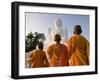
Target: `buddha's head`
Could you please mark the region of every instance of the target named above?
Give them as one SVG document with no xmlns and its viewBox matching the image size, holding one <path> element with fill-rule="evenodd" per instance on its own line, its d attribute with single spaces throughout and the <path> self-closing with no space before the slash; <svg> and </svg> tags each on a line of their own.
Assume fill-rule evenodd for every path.
<svg viewBox="0 0 100 81">
<path fill-rule="evenodd" d="M 58 18 L 55 20 L 55 27 L 62 27 L 62 20 Z"/>
</svg>

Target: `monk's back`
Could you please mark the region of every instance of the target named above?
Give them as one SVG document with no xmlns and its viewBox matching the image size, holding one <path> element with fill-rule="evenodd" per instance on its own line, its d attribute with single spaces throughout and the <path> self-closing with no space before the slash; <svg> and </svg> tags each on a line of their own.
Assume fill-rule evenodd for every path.
<svg viewBox="0 0 100 81">
<path fill-rule="evenodd" d="M 83 36 L 79 35 L 75 35 L 75 37 L 74 35 L 72 40 L 76 48 L 81 50 L 85 51 L 87 46 L 87 41 Z"/>
<path fill-rule="evenodd" d="M 33 63 L 32 67 L 43 67 L 44 66 L 44 62 L 45 52 L 44 52 L 40 50 L 36 50 L 33 56 Z"/>
<path fill-rule="evenodd" d="M 68 57 L 68 51 L 66 46 L 62 44 L 57 45 L 55 44 L 51 45 L 48 49 L 48 54 L 52 56 L 49 57 L 51 57 L 50 66 L 68 66 L 69 65 L 68 60 L 69 60 Z"/>
<path fill-rule="evenodd" d="M 72 37 L 71 38 L 68 42 L 69 49 L 70 57 L 70 65 L 72 66 L 76 65 L 74 66 L 79 65 L 88 65 L 88 54 L 87 50 L 88 48 L 87 47 L 88 41 L 85 39 L 86 38 L 80 35 L 75 35 Z"/>
</svg>

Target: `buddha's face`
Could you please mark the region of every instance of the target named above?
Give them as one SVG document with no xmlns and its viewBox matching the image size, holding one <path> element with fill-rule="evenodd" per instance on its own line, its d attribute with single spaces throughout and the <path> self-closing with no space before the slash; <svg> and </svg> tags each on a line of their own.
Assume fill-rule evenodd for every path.
<svg viewBox="0 0 100 81">
<path fill-rule="evenodd" d="M 56 19 L 55 22 L 55 27 L 62 27 L 62 23 L 61 19 Z"/>
</svg>

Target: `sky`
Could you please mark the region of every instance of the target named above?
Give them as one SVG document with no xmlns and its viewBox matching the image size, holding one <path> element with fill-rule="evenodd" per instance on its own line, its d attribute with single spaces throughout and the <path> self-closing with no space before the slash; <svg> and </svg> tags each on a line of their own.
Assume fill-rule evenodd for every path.
<svg viewBox="0 0 100 81">
<path fill-rule="evenodd" d="M 53 30 L 54 29 L 55 21 L 57 18 L 61 19 L 63 24 L 62 27 L 63 28 L 67 28 L 68 32 L 68 40 L 72 35 L 73 37 L 73 34 L 74 26 L 78 24 L 79 25 L 81 25 L 82 29 L 82 34 L 88 41 L 89 39 L 89 15 L 84 15 L 76 14 L 78 15 L 72 14 L 61 14 L 47 13 L 40 13 L 30 12 L 26 12 L 25 14 L 26 20 L 25 18 L 26 26 L 25 24 L 26 28 L 26 36 L 29 32 L 33 32 L 33 33 L 35 32 L 44 33 L 44 34 L 46 37 L 46 41 L 50 40 L 49 38 L 48 29 L 50 26 Z"/>
</svg>

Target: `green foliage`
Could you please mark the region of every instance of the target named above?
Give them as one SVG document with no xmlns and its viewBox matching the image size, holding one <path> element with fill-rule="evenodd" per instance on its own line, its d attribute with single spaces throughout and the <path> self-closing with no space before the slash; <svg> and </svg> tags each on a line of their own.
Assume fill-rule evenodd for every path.
<svg viewBox="0 0 100 81">
<path fill-rule="evenodd" d="M 34 32 L 36 33 L 29 32 L 31 33 L 28 33 L 27 37 L 26 35 L 25 44 L 25 50 L 26 52 L 36 49 L 36 47 L 40 40 L 43 41 L 47 40 L 46 39 L 45 35 L 42 33 Z"/>
</svg>

